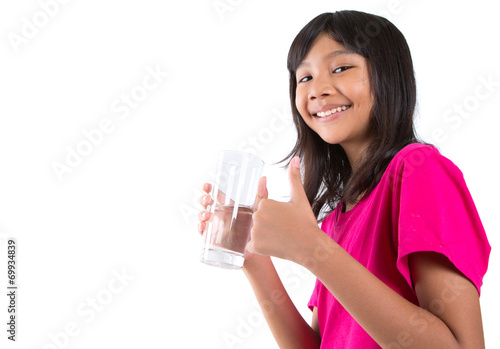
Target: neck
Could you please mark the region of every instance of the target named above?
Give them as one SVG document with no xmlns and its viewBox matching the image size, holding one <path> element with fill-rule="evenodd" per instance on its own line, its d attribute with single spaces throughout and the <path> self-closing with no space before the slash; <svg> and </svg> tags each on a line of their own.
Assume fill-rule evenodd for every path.
<svg viewBox="0 0 500 349">
<path fill-rule="evenodd" d="M 352 172 L 355 172 L 359 166 L 359 164 L 364 152 L 367 148 L 369 143 L 365 143 L 367 144 L 356 144 L 358 145 L 350 144 L 340 144 L 344 150 L 347 156 L 349 162 L 351 166 Z"/>
</svg>

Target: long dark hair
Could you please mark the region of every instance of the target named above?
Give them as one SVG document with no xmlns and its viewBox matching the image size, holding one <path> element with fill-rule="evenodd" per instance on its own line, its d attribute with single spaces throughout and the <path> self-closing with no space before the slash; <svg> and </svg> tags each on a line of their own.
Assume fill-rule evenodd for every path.
<svg viewBox="0 0 500 349">
<path fill-rule="evenodd" d="M 413 118 L 416 101 L 416 85 L 412 61 L 409 48 L 403 35 L 393 24 L 383 17 L 356 11 L 341 11 L 333 13 L 325 13 L 318 16 L 311 21 L 302 29 L 294 40 L 289 51 L 287 65 L 290 75 L 290 99 L 293 119 L 297 130 L 297 141 L 291 152 L 282 162 L 287 161 L 297 155 L 302 159 L 304 174 L 304 188 L 314 213 L 318 219 L 323 208 L 328 212 L 334 209 L 339 202 L 356 203 L 359 198 L 370 193 L 380 180 L 390 161 L 406 145 L 419 142 L 414 129 Z M 296 79 L 296 69 L 305 57 L 317 36 L 323 32 L 327 33 L 335 40 L 367 59 L 370 79 L 370 86 L 374 99 L 369 121 L 372 141 L 363 154 L 354 172 L 342 147 L 338 144 L 330 144 L 322 140 L 319 135 L 306 125 L 298 111 L 295 102 L 297 84 Z"/>
</svg>

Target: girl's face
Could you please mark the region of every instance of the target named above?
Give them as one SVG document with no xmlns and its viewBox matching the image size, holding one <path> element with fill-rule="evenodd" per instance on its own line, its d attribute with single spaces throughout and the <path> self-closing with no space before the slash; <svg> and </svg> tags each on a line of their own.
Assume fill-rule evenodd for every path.
<svg viewBox="0 0 500 349">
<path fill-rule="evenodd" d="M 371 94 L 367 60 L 359 54 L 349 51 L 346 47 L 334 40 L 327 33 L 322 33 L 316 39 L 307 55 L 301 63 L 296 72 L 297 84 L 295 104 L 300 114 L 307 125 L 313 130 L 326 142 L 332 144 L 340 144 L 346 152 L 351 163 L 356 160 L 369 143 L 369 117 L 373 102 Z"/>
</svg>

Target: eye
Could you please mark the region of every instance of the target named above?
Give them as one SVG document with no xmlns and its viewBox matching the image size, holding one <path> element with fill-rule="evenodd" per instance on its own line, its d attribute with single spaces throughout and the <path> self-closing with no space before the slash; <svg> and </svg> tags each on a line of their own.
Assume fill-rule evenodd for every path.
<svg viewBox="0 0 500 349">
<path fill-rule="evenodd" d="M 298 83 L 305 82 L 306 82 L 312 79 L 312 76 L 306 76 L 302 78 L 298 81 Z"/>
<path fill-rule="evenodd" d="M 350 66 L 344 66 L 337 68 L 333 70 L 333 73 L 338 73 L 342 72 L 351 68 Z"/>
</svg>

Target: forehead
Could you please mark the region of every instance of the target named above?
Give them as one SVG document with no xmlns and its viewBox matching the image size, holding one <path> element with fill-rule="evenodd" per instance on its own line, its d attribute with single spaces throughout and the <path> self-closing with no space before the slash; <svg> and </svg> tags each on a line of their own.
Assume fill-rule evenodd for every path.
<svg viewBox="0 0 500 349">
<path fill-rule="evenodd" d="M 353 51 L 348 49 L 341 43 L 335 40 L 329 35 L 326 33 L 321 33 L 314 41 L 305 57 L 304 58 L 297 68 L 297 69 L 308 66 L 313 62 L 324 60 L 329 60 L 338 56 L 358 56 L 358 54 Z"/>
<path fill-rule="evenodd" d="M 336 40 L 332 38 L 332 36 L 325 32 L 321 32 L 316 38 L 313 42 L 309 51 L 308 54 L 313 50 L 316 49 L 316 50 L 320 49 L 341 50 L 347 50 L 347 49 L 343 44 Z"/>
</svg>

